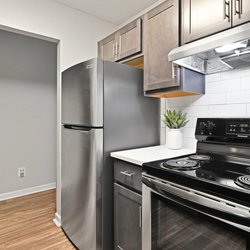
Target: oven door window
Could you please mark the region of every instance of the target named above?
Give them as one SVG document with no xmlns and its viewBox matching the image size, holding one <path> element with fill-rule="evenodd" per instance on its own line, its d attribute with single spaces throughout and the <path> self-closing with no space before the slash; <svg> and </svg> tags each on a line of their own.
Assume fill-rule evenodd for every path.
<svg viewBox="0 0 250 250">
<path fill-rule="evenodd" d="M 194 211 L 181 206 L 152 192 L 151 201 L 152 242 L 152 250 L 227 250 L 244 250 L 249 249 L 246 242 L 249 240 L 250 236 L 243 233 L 224 223 L 206 216 Z"/>
</svg>

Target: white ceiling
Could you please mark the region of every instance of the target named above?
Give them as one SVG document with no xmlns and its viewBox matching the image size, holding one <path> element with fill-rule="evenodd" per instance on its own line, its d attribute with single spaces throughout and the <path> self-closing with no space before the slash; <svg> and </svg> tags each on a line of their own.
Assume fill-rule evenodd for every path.
<svg viewBox="0 0 250 250">
<path fill-rule="evenodd" d="M 158 1 L 156 0 L 87 0 L 54 0 L 57 2 L 68 6 L 81 11 L 95 16 L 101 19 L 114 24 L 119 25 L 128 20 L 144 9 Z"/>
</svg>

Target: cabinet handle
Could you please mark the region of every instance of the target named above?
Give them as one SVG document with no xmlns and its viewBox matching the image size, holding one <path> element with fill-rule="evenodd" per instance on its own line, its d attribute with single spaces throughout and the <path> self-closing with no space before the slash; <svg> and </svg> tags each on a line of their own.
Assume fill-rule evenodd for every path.
<svg viewBox="0 0 250 250">
<path fill-rule="evenodd" d="M 117 41 L 116 43 L 116 54 L 114 55 L 118 56 L 118 46 L 119 46 Z"/>
<path fill-rule="evenodd" d="M 115 47 L 116 47 L 114 43 L 113 45 L 113 56 L 115 56 Z"/>
<path fill-rule="evenodd" d="M 118 52 L 119 56 L 121 56 L 122 42 L 121 36 L 119 37 L 119 41 L 118 48 L 119 48 Z"/>
<path fill-rule="evenodd" d="M 243 14 L 243 10 L 242 6 L 243 4 L 242 0 L 235 0 L 235 11 L 234 13 L 236 16 L 237 14 L 240 19 L 242 14 Z"/>
<path fill-rule="evenodd" d="M 139 209 L 139 227 L 142 228 L 142 206 L 140 206 Z"/>
<path fill-rule="evenodd" d="M 178 65 L 175 65 L 173 62 L 172 64 L 172 79 L 175 79 L 177 77 L 177 73 Z"/>
<path fill-rule="evenodd" d="M 135 173 L 131 173 L 128 169 L 127 171 L 121 171 L 120 174 L 130 177 L 133 177 L 131 176 L 135 175 Z"/>
<path fill-rule="evenodd" d="M 228 18 L 228 22 L 232 21 L 231 20 L 230 15 L 230 1 L 228 1 L 224 0 L 224 19 Z"/>
</svg>

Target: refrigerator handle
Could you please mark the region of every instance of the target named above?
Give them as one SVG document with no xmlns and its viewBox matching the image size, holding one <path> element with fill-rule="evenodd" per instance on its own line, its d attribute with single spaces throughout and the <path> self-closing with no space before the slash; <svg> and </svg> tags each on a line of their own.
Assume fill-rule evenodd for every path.
<svg viewBox="0 0 250 250">
<path fill-rule="evenodd" d="M 79 130 L 88 132 L 92 129 L 91 128 L 79 126 L 73 125 L 64 125 L 62 126 L 66 129 Z"/>
</svg>

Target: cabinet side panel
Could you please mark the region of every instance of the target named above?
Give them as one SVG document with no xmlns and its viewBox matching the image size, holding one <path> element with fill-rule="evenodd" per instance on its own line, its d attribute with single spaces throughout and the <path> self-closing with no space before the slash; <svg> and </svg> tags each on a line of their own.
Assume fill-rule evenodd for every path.
<svg viewBox="0 0 250 250">
<path fill-rule="evenodd" d="M 143 88 L 143 71 L 140 69 L 136 69 L 129 66 L 110 62 L 105 62 L 104 65 L 104 158 L 103 181 L 103 191 L 104 231 L 104 250 L 108 250 L 112 249 L 110 243 L 113 247 L 113 179 L 113 162 L 110 156 L 110 152 L 128 149 L 157 145 L 159 144 L 160 114 L 159 99 L 144 97 Z"/>
</svg>

